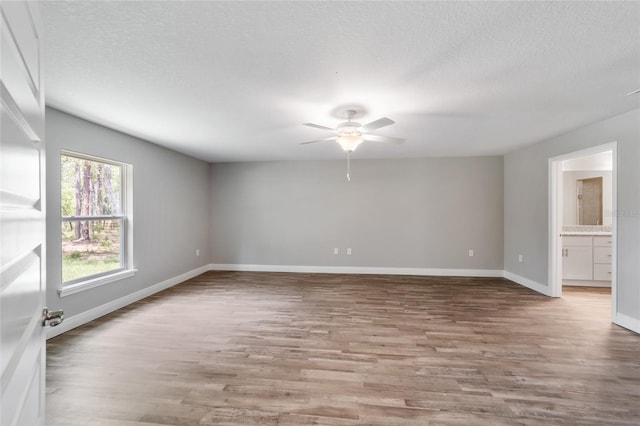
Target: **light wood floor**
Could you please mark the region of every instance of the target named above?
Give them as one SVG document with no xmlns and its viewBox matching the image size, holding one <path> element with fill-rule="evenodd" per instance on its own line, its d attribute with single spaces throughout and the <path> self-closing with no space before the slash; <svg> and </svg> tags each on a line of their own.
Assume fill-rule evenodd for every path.
<svg viewBox="0 0 640 426">
<path fill-rule="evenodd" d="M 595 425 L 640 424 L 640 336 L 610 323 L 610 296 L 607 289 L 565 288 L 565 298 L 550 299 L 503 279 L 264 273 L 210 272 L 48 341 L 47 425 L 309 425 L 416 425 L 439 424 L 483 425 L 512 424 L 591 424 Z"/>
</svg>

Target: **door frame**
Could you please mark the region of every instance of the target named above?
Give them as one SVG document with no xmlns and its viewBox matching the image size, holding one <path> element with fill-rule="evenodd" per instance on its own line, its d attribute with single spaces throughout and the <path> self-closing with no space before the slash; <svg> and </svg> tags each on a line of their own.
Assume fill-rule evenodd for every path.
<svg viewBox="0 0 640 426">
<path fill-rule="evenodd" d="M 612 270 L 611 293 L 611 321 L 615 321 L 617 309 L 617 167 L 617 141 L 611 142 L 549 158 L 549 246 L 548 255 L 550 296 L 555 297 L 562 297 L 562 263 L 560 254 L 562 249 L 562 240 L 561 236 L 563 219 L 563 180 L 562 161 L 610 151 L 613 159 L 612 166 Z"/>
</svg>

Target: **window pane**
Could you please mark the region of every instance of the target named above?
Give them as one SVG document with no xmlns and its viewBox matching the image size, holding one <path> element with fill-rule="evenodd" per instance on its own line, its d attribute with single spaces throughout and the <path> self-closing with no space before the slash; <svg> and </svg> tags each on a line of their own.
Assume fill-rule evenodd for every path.
<svg viewBox="0 0 640 426">
<path fill-rule="evenodd" d="M 70 221 L 62 223 L 62 280 L 65 282 L 121 268 L 121 232 L 122 219 L 111 220 Z"/>
<path fill-rule="evenodd" d="M 70 156 L 61 155 L 61 216 L 93 216 L 122 215 L 121 200 L 121 170 L 120 166 Z"/>
</svg>

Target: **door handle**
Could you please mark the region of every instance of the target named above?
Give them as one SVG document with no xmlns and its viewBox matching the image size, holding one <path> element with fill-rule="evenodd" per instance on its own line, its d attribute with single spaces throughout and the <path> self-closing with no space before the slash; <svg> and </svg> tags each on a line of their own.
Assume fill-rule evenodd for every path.
<svg viewBox="0 0 640 426">
<path fill-rule="evenodd" d="M 43 308 L 42 321 L 42 326 L 49 326 L 54 327 L 62 323 L 64 319 L 64 310 L 53 311 L 49 311 L 47 307 Z"/>
</svg>

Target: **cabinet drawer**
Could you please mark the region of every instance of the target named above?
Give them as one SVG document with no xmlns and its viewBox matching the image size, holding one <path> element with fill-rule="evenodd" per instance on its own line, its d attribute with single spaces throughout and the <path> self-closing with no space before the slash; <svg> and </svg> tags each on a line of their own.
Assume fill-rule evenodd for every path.
<svg viewBox="0 0 640 426">
<path fill-rule="evenodd" d="M 594 246 L 605 247 L 611 247 L 612 245 L 612 237 L 610 236 L 594 236 L 593 238 L 593 242 Z"/>
<path fill-rule="evenodd" d="M 592 242 L 593 237 L 589 236 L 563 236 L 563 247 L 591 247 L 593 243 Z"/>
<path fill-rule="evenodd" d="M 612 277 L 612 271 L 611 264 L 594 264 L 593 271 L 593 279 L 601 281 L 611 281 Z"/>
<path fill-rule="evenodd" d="M 612 257 L 611 252 L 611 248 L 607 247 L 594 247 L 593 256 L 593 262 L 597 264 L 610 264 Z"/>
</svg>

